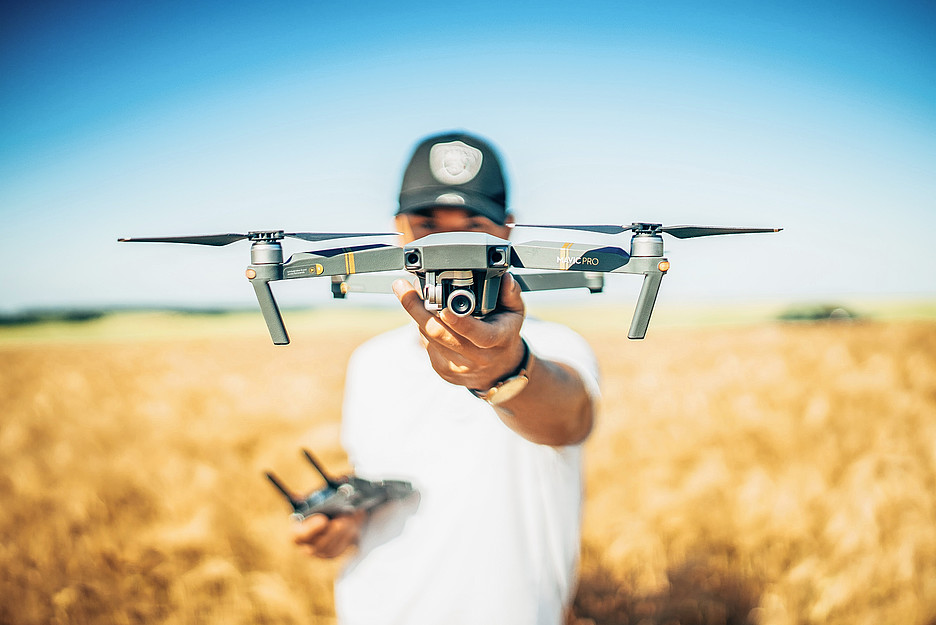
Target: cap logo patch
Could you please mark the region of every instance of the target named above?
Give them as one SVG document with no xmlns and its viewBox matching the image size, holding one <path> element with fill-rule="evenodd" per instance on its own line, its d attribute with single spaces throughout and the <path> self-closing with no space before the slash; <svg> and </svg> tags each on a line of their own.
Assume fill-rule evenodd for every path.
<svg viewBox="0 0 936 625">
<path fill-rule="evenodd" d="M 466 202 L 464 197 L 456 193 L 444 193 L 446 194 L 439 195 L 436 199 L 436 203 L 443 205 L 465 205 Z"/>
<path fill-rule="evenodd" d="M 439 143 L 432 146 L 429 153 L 429 162 L 432 175 L 440 182 L 447 185 L 462 184 L 470 181 L 476 177 L 480 170 L 483 156 L 481 151 L 460 141 L 444 143 Z"/>
</svg>

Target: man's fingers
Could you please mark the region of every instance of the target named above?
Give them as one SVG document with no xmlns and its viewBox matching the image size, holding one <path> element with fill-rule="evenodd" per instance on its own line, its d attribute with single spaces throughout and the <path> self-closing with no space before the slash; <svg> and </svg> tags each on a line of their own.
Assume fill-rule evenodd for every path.
<svg viewBox="0 0 936 625">
<path fill-rule="evenodd" d="M 457 334 L 466 338 L 475 346 L 481 348 L 487 348 L 497 346 L 503 339 L 504 333 L 507 329 L 504 323 L 509 321 L 498 315 L 483 320 L 470 316 L 459 317 L 448 309 L 444 309 L 440 315 L 442 322 Z"/>
<path fill-rule="evenodd" d="M 424 338 L 436 344 L 444 347 L 454 352 L 460 352 L 464 347 L 464 342 L 456 335 L 452 333 L 451 329 L 436 316 L 426 309 L 417 289 L 411 284 L 404 280 L 398 280 L 393 283 L 394 292 L 407 312 L 417 323 Z"/>
<path fill-rule="evenodd" d="M 466 356 L 461 353 L 451 350 L 443 346 L 437 344 L 427 351 L 433 368 L 446 380 L 452 381 L 451 376 L 457 376 L 470 371 L 477 366 L 477 362 Z"/>
<path fill-rule="evenodd" d="M 499 305 L 501 309 L 506 310 L 523 315 L 525 311 L 521 293 L 522 289 L 516 279 L 509 272 L 504 275 L 502 281 L 499 296 Z"/>
<path fill-rule="evenodd" d="M 512 337 L 519 334 L 524 315 L 524 308 L 519 283 L 507 272 L 502 280 L 499 295 L 499 310 L 482 320 L 469 315 L 460 317 L 447 308 L 440 313 L 441 321 L 459 335 L 466 338 L 479 348 L 490 348 L 508 343 Z"/>
<path fill-rule="evenodd" d="M 407 312 L 412 317 L 421 325 L 431 314 L 426 310 L 419 292 L 412 284 L 402 279 L 393 282 L 392 287 L 393 291 Z"/>
<path fill-rule="evenodd" d="M 300 545 L 305 544 L 310 544 L 325 532 L 329 524 L 329 518 L 322 514 L 313 514 L 295 525 L 293 528 L 293 538 L 295 543 Z"/>
<path fill-rule="evenodd" d="M 394 281 L 393 289 L 404 308 L 417 323 L 423 336 L 429 341 L 457 353 L 463 354 L 476 348 L 486 349 L 511 343 L 513 338 L 518 335 L 523 321 L 524 309 L 520 286 L 508 272 L 502 279 L 499 296 L 500 310 L 482 320 L 470 315 L 462 316 L 455 315 L 450 309 L 446 308 L 436 315 L 426 309 L 418 291 L 413 285 L 404 280 Z"/>
<path fill-rule="evenodd" d="M 315 514 L 305 519 L 294 528 L 294 542 L 298 545 L 303 546 L 310 555 L 325 558 L 332 558 L 340 555 L 353 544 L 357 542 L 364 516 L 363 511 L 359 511 L 351 515 L 339 516 L 331 519 L 321 514 Z"/>
<path fill-rule="evenodd" d="M 320 535 L 313 546 L 314 552 L 318 557 L 327 558 L 332 558 L 342 554 L 350 545 L 354 534 L 352 529 L 348 526 L 349 520 L 342 517 L 337 517 L 331 521 L 327 530 Z"/>
<path fill-rule="evenodd" d="M 351 546 L 357 544 L 360 534 L 361 526 L 367 514 L 362 510 L 358 510 L 352 514 L 339 516 L 331 520 L 325 532 L 321 534 L 314 545 L 315 555 L 324 558 L 332 558 L 340 556 Z"/>
</svg>

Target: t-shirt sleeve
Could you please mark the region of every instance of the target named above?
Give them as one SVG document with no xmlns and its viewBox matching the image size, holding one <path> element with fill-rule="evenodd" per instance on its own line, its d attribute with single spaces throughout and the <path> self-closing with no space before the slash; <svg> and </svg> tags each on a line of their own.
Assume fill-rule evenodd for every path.
<svg viewBox="0 0 936 625">
<path fill-rule="evenodd" d="M 581 335 L 567 327 L 556 323 L 531 320 L 526 322 L 521 333 L 528 343 L 531 349 L 538 357 L 563 363 L 569 365 L 579 373 L 589 393 L 597 400 L 600 396 L 600 376 L 597 360 L 590 346 Z"/>
</svg>

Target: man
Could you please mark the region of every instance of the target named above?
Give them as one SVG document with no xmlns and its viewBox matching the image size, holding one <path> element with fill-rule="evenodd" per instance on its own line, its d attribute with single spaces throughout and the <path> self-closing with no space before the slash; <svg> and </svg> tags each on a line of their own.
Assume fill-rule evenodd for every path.
<svg viewBox="0 0 936 625">
<path fill-rule="evenodd" d="M 414 324 L 378 336 L 357 349 L 349 365 L 345 394 L 342 439 L 357 474 L 370 479 L 404 479 L 412 482 L 420 496 L 375 510 L 368 519 L 360 514 L 331 519 L 314 515 L 295 528 L 295 542 L 317 557 L 335 557 L 356 546 L 356 551 L 336 584 L 336 609 L 342 625 L 445 623 L 558 625 L 564 618 L 574 591 L 582 504 L 581 444 L 591 431 L 598 392 L 595 357 L 582 338 L 563 326 L 525 318 L 520 286 L 508 273 L 502 281 L 498 310 L 482 319 L 427 311 L 416 287 L 401 279 L 392 288 Z M 507 189 L 498 156 L 486 142 L 469 134 L 453 133 L 431 137 L 418 145 L 404 174 L 396 225 L 405 243 L 436 232 L 477 231 L 508 239 L 513 218 L 507 211 Z"/>
</svg>

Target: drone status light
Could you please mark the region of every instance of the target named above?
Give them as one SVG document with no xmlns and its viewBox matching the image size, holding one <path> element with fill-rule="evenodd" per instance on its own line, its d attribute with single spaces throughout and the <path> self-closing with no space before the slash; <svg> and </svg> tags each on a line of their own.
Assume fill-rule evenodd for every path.
<svg viewBox="0 0 936 625">
<path fill-rule="evenodd" d="M 246 273 L 246 277 L 251 280 L 255 278 L 257 274 L 255 270 L 251 268 L 248 268 L 245 273 Z"/>
<path fill-rule="evenodd" d="M 658 264 L 658 268 L 661 272 L 665 272 L 669 270 L 670 266 L 670 265 L 669 261 L 660 261 Z"/>
</svg>

